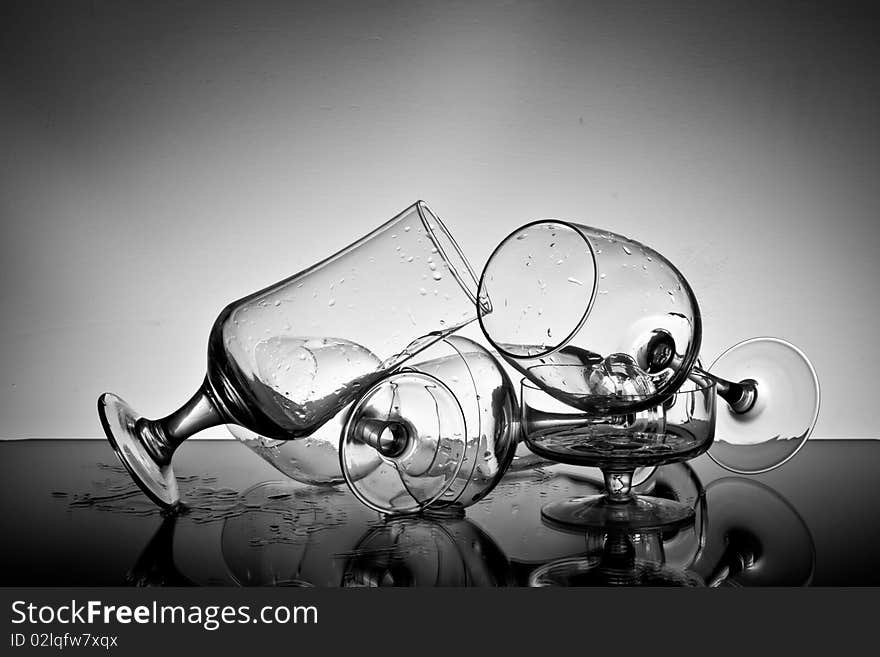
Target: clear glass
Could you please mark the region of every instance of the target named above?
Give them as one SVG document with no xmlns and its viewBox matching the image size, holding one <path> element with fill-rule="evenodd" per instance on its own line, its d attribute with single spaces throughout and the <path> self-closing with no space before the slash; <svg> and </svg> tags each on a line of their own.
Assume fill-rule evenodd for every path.
<svg viewBox="0 0 880 657">
<path fill-rule="evenodd" d="M 778 338 L 760 337 L 743 341 L 729 348 L 714 361 L 708 371 L 722 385 L 727 384 L 726 396 L 731 402 L 719 409 L 715 442 L 708 453 L 713 460 L 726 469 L 738 474 L 759 474 L 779 467 L 793 458 L 808 440 L 818 418 L 821 397 L 818 376 L 808 358 L 798 347 Z M 739 386 L 729 386 L 728 381 L 739 382 Z"/>
<path fill-rule="evenodd" d="M 608 528 L 647 529 L 667 528 L 693 522 L 693 510 L 690 505 L 634 494 L 632 479 L 635 468 L 667 464 L 691 459 L 707 450 L 713 441 L 715 429 L 715 383 L 710 378 L 694 374 L 693 378 L 659 405 L 644 411 L 622 415 L 596 416 L 561 402 L 528 379 L 522 379 L 521 408 L 522 430 L 530 449 L 538 455 L 558 462 L 601 468 L 605 482 L 604 495 L 577 498 L 548 504 L 542 510 L 542 518 L 550 524 L 564 528 Z"/>
<path fill-rule="evenodd" d="M 372 508 L 387 514 L 406 513 L 428 510 L 434 513 L 459 514 L 467 507 L 484 498 L 496 485 L 512 462 L 517 446 L 517 407 L 515 390 L 504 370 L 486 349 L 474 341 L 458 336 L 449 336 L 420 354 L 427 359 L 414 363 L 378 382 L 358 400 L 348 416 L 340 447 L 341 469 L 351 489 L 360 500 Z"/>
<path fill-rule="evenodd" d="M 697 365 L 702 330 L 698 305 L 690 286 L 678 270 L 660 254 L 635 241 L 604 230 L 557 220 L 540 220 L 517 229 L 495 249 L 480 279 L 480 324 L 486 336 L 507 362 L 559 400 L 596 416 L 638 412 L 657 404 L 690 376 L 712 376 L 727 407 L 719 414 L 718 442 L 709 455 L 724 468 L 740 474 L 754 474 L 774 469 L 791 459 L 811 434 L 818 416 L 820 396 L 818 377 L 804 352 L 779 338 L 752 338 L 729 348 L 706 372 Z"/>
<path fill-rule="evenodd" d="M 480 279 L 480 324 L 485 335 L 502 356 L 521 373 L 566 404 L 597 415 L 632 412 L 654 407 L 684 382 L 700 351 L 701 321 L 698 304 L 689 285 L 677 269 L 659 253 L 631 239 L 604 230 L 557 220 L 541 220 L 521 227 L 505 238 L 492 254 Z"/>
<path fill-rule="evenodd" d="M 160 420 L 148 420 L 138 415 L 120 398 L 107 392 L 98 399 L 98 409 L 107 437 L 135 480 L 154 501 L 163 506 L 174 506 L 179 498 L 171 466 L 172 452 L 187 438 L 205 428 L 221 424 L 237 424 L 272 441 L 306 438 L 328 422 L 365 390 L 416 353 L 476 318 L 476 279 L 455 241 L 437 216 L 420 201 L 342 251 L 293 276 L 228 305 L 218 316 L 208 339 L 208 373 L 200 390 L 179 410 Z M 279 449 L 260 453 L 274 464 L 286 467 Z"/>
</svg>

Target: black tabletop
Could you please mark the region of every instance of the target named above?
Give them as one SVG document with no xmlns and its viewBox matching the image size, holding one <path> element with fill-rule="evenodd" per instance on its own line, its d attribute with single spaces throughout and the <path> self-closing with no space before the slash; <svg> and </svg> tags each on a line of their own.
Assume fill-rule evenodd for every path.
<svg viewBox="0 0 880 657">
<path fill-rule="evenodd" d="M 361 505 L 345 487 L 321 488 L 291 482 L 236 441 L 196 440 L 185 443 L 174 457 L 184 507 L 176 514 L 161 514 L 134 485 L 104 440 L 32 440 L 0 443 L 3 532 L 0 584 L 7 586 L 205 585 L 418 586 L 523 586 L 537 567 L 563 559 L 601 555 L 609 536 L 557 530 L 542 523 L 539 508 L 549 501 L 598 492 L 597 471 L 561 465 L 509 473 L 489 496 L 459 517 L 385 518 Z M 644 491 L 694 504 L 697 520 L 694 525 L 655 536 L 632 535 L 627 538 L 639 559 L 650 559 L 678 572 L 694 572 L 709 584 L 794 586 L 809 585 L 880 585 L 880 503 L 877 480 L 880 469 L 880 440 L 811 440 L 791 462 L 773 472 L 751 477 L 732 476 L 703 456 L 686 465 L 664 466 Z"/>
</svg>

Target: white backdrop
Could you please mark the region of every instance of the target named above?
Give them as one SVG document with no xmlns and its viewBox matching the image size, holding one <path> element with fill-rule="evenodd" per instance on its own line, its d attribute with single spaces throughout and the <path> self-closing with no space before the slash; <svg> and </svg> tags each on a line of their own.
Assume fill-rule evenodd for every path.
<svg viewBox="0 0 880 657">
<path fill-rule="evenodd" d="M 858 15 L 825 9 L 774 8 L 734 13 L 733 6 L 629 5 L 577 3 L 217 4 L 206 6 L 153 3 L 41 10 L 4 23 L 0 69 L 0 209 L 3 234 L 0 243 L 0 438 L 101 436 L 94 400 L 105 389 L 119 393 L 147 415 L 164 415 L 190 396 L 204 375 L 207 334 L 224 304 L 309 265 L 362 235 L 420 197 L 442 216 L 478 270 L 499 239 L 516 226 L 539 217 L 566 218 L 608 228 L 648 243 L 675 262 L 692 283 L 704 314 L 704 362 L 742 338 L 767 334 L 788 338 L 809 353 L 823 382 L 823 402 L 817 436 L 876 436 L 869 419 L 875 391 L 851 382 L 849 372 L 874 373 L 880 364 L 876 325 L 880 200 L 880 83 L 874 71 L 878 47 Z"/>
</svg>

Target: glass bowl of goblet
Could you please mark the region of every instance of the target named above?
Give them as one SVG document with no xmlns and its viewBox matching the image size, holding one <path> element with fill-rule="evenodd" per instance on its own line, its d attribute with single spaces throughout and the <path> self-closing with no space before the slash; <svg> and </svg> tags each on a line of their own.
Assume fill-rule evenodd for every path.
<svg viewBox="0 0 880 657">
<path fill-rule="evenodd" d="M 694 522 L 694 511 L 690 504 L 635 494 L 632 489 L 633 472 L 638 468 L 689 460 L 706 451 L 712 443 L 715 431 L 716 383 L 710 378 L 695 373 L 681 388 L 670 394 L 659 404 L 639 412 L 622 414 L 611 410 L 630 401 L 634 406 L 643 401 L 636 395 L 620 395 L 603 415 L 598 408 L 589 413 L 560 401 L 529 379 L 522 379 L 521 420 L 523 434 L 530 449 L 537 454 L 551 460 L 572 465 L 597 467 L 602 470 L 605 486 L 603 494 L 553 502 L 542 507 L 542 517 L 548 524 L 562 528 L 619 528 L 648 530 L 681 526 Z"/>
<path fill-rule="evenodd" d="M 718 440 L 709 455 L 724 468 L 740 474 L 754 474 L 776 468 L 792 458 L 811 434 L 818 416 L 820 394 L 818 376 L 804 352 L 780 338 L 752 338 L 731 347 L 704 372 L 698 364 L 703 327 L 697 299 L 685 276 L 662 254 L 639 242 L 603 229 L 556 219 L 545 219 L 526 224 L 505 237 L 492 254 L 481 275 L 479 321 L 485 336 L 510 365 L 556 398 L 585 412 L 627 415 L 659 404 L 688 378 L 709 376 L 716 381 L 718 394 L 727 402 L 718 419 Z"/>
<path fill-rule="evenodd" d="M 458 336 L 449 336 L 426 349 L 422 354 L 425 358 L 385 377 L 369 388 L 348 413 L 339 444 L 339 463 L 350 489 L 367 506 L 386 514 L 405 514 L 425 511 L 461 516 L 465 508 L 484 498 L 495 486 L 511 464 L 517 447 L 517 405 L 515 389 L 504 370 L 486 349 L 474 341 Z"/>
<path fill-rule="evenodd" d="M 197 392 L 180 409 L 159 420 L 146 419 L 115 394 L 105 393 L 98 399 L 98 412 L 108 440 L 135 481 L 151 499 L 162 507 L 173 507 L 180 501 L 171 461 L 176 448 L 193 434 L 212 426 L 233 423 L 269 440 L 284 441 L 307 438 L 330 422 L 375 382 L 398 368 L 411 356 L 476 318 L 476 278 L 454 239 L 441 221 L 422 201 L 417 203 L 341 251 L 296 274 L 226 306 L 215 321 L 208 340 L 207 375 Z M 260 452 L 278 467 L 277 450 Z"/>
</svg>

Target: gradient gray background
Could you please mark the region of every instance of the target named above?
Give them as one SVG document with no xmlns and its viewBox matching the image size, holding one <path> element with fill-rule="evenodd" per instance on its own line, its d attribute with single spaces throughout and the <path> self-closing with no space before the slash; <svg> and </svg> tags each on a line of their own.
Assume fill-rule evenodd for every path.
<svg viewBox="0 0 880 657">
<path fill-rule="evenodd" d="M 875 388 L 852 380 L 878 372 L 877 300 L 880 195 L 880 24 L 869 11 L 836 3 L 399 2 L 395 3 L 3 2 L 0 17 L 0 308 L 0 438 L 100 436 L 94 401 L 103 390 L 116 391 L 147 415 L 164 415 L 190 396 L 203 377 L 207 334 L 224 304 L 297 271 L 347 244 L 421 197 L 444 218 L 476 268 L 481 268 L 496 242 L 518 225 L 540 217 L 569 218 L 627 234 L 655 247 L 676 263 L 692 283 L 705 316 L 704 362 L 738 340 L 765 333 L 793 340 L 812 357 L 824 388 L 817 436 L 874 436 Z"/>
</svg>

